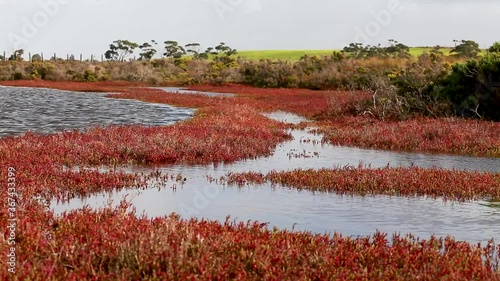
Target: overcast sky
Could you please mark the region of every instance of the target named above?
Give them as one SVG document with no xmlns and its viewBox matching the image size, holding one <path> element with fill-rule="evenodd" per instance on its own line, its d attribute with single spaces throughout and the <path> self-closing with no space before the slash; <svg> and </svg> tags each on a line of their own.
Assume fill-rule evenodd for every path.
<svg viewBox="0 0 500 281">
<path fill-rule="evenodd" d="M 390 38 L 411 46 L 430 45 L 453 45 L 453 39 L 469 39 L 477 41 L 483 48 L 500 39 L 500 0 L 351 0 L 347 1 L 325 0 L 147 0 L 140 1 L 122 0 L 0 0 L 0 50 L 11 51 L 17 47 L 33 53 L 39 52 L 65 54 L 100 54 L 106 51 L 112 40 L 125 39 L 140 43 L 153 39 L 159 41 L 176 40 L 183 44 L 199 41 L 204 47 L 213 46 L 222 41 L 239 50 L 272 49 L 338 49 L 351 42 L 362 42 L 366 44 L 385 44 Z"/>
</svg>

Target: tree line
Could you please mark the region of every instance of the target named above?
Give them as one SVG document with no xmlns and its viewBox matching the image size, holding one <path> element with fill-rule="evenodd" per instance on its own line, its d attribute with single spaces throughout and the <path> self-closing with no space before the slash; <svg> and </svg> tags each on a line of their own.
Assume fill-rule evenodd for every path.
<svg viewBox="0 0 500 281">
<path fill-rule="evenodd" d="M 165 58 L 179 59 L 186 55 L 190 56 L 194 59 L 208 59 L 212 55 L 216 55 L 223 54 L 229 56 L 236 54 L 237 50 L 230 47 L 223 42 L 220 42 L 216 47 L 209 47 L 202 52 L 200 43 L 190 43 L 183 46 L 177 41 L 169 40 L 164 42 L 164 51 L 161 56 Z M 116 40 L 109 46 L 109 50 L 105 51 L 105 59 L 112 61 L 124 61 L 138 49 L 139 49 L 139 60 L 152 60 L 158 51 L 155 46 L 159 44 L 154 40 L 140 44 L 126 40 Z"/>
<path fill-rule="evenodd" d="M 379 58 L 411 58 L 410 47 L 391 38 L 387 47 L 380 44 L 375 46 L 358 43 L 351 43 L 335 55 L 359 59 L 376 57 Z M 177 41 L 171 40 L 163 41 L 164 47 L 160 53 L 162 58 L 180 59 L 186 55 L 199 60 L 207 59 L 211 56 L 223 55 L 230 56 L 237 54 L 237 50 L 230 47 L 225 43 L 221 41 L 216 47 L 209 47 L 201 51 L 201 45 L 195 42 L 182 45 Z M 115 40 L 110 44 L 108 49 L 100 59 L 111 61 L 124 61 L 132 59 L 145 60 L 152 60 L 158 53 L 158 42 L 154 40 L 140 44 L 129 40 Z M 481 50 L 478 43 L 472 40 L 454 40 L 455 45 L 450 51 L 450 55 L 466 59 L 477 58 L 481 52 Z M 25 51 L 22 49 L 18 49 L 8 56 L 0 54 L 0 60 L 24 60 Z M 490 52 L 500 52 L 500 42 L 496 42 L 487 50 Z M 39 61 L 43 60 L 43 55 L 35 53 L 32 57 L 30 54 L 30 60 L 35 61 Z M 442 47 L 438 45 L 429 52 L 440 55 Z M 64 60 L 53 55 L 49 60 Z M 74 55 L 68 55 L 67 60 L 76 60 Z M 138 58 L 132 57 L 138 50 Z M 92 60 L 97 58 L 92 56 Z"/>
<path fill-rule="evenodd" d="M 376 46 L 366 45 L 366 46 L 361 43 L 352 43 L 342 49 L 341 53 L 345 54 L 352 58 L 371 58 L 375 57 L 380 58 L 411 58 L 410 47 L 399 42 L 393 39 L 389 39 L 389 46 L 385 47 L 381 46 L 380 44 Z M 454 40 L 455 46 L 450 51 L 450 55 L 460 58 L 471 59 L 477 58 L 481 52 L 481 50 L 478 43 L 472 40 Z M 490 52 L 500 52 L 500 42 L 496 42 L 487 50 Z M 437 54 L 442 54 L 442 46 L 437 45 L 433 47 L 430 53 Z"/>
<path fill-rule="evenodd" d="M 203 60 L 213 56 L 218 56 L 223 55 L 228 57 L 237 54 L 237 50 L 232 48 L 222 41 L 214 47 L 209 47 L 202 51 L 200 43 L 190 43 L 183 46 L 177 41 L 169 40 L 164 42 L 164 48 L 161 54 L 162 58 L 166 58 L 179 59 L 185 56 L 189 56 L 195 59 Z M 137 59 L 132 57 L 138 50 L 138 60 L 152 60 L 158 52 L 157 46 L 158 42 L 154 40 L 140 44 L 129 40 L 116 40 L 111 43 L 108 49 L 104 54 L 102 58 L 108 61 L 126 61 L 132 59 Z M 10 56 L 2 55 L 0 53 L 0 60 L 19 61 L 23 61 L 25 53 L 24 49 L 17 49 Z M 39 54 L 34 54 L 32 57 L 30 54 L 30 60 L 35 61 L 39 61 L 43 60 L 43 55 Z M 68 55 L 67 60 L 75 60 L 75 55 Z M 55 54 L 50 60 L 64 60 L 61 58 L 57 58 Z"/>
</svg>

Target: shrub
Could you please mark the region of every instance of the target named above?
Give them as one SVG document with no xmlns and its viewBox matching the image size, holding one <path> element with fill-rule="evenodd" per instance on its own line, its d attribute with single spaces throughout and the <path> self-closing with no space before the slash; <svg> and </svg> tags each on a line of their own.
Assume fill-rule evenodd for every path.
<svg viewBox="0 0 500 281">
<path fill-rule="evenodd" d="M 0 80 L 14 80 L 15 77 L 17 81 L 18 80 L 23 79 L 23 77 L 27 76 L 26 71 L 26 66 L 29 64 L 25 62 L 15 61 L 7 61 L 5 62 L 0 62 Z"/>
<path fill-rule="evenodd" d="M 373 98 L 367 102 L 361 108 L 360 113 L 364 114 L 368 113 L 380 119 L 391 119 L 402 120 L 417 116 L 430 116 L 435 117 L 451 115 L 451 108 L 449 100 L 439 91 L 440 88 L 435 83 L 447 75 L 449 71 L 449 65 L 445 62 L 443 58 L 435 54 L 425 54 L 420 56 L 416 62 L 409 61 L 405 67 L 395 73 L 388 73 L 384 75 L 377 74 L 367 81 L 368 88 L 372 93 Z"/>
<path fill-rule="evenodd" d="M 49 62 L 35 61 L 26 67 L 26 71 L 29 76 L 33 79 L 40 79 L 45 80 L 47 76 L 51 74 L 54 70 L 55 68 L 54 64 L 53 64 Z"/>
<path fill-rule="evenodd" d="M 453 65 L 451 74 L 442 81 L 442 93 L 451 100 L 455 113 L 460 116 L 469 117 L 475 117 L 500 121 L 500 113 L 497 108 L 500 108 L 500 54 L 496 54 L 492 53 L 478 59 L 468 61 L 464 63 L 460 63 Z"/>
<path fill-rule="evenodd" d="M 489 52 L 494 53 L 500 53 L 500 42 L 495 42 L 488 50 Z"/>
<path fill-rule="evenodd" d="M 242 74 L 244 83 L 258 87 L 277 88 L 283 88 L 296 87 L 296 80 L 294 76 L 294 68 L 292 64 L 286 61 L 282 61 L 260 60 L 259 62 L 245 61 L 240 69 L 240 73 Z"/>
<path fill-rule="evenodd" d="M 14 72 L 12 75 L 12 80 L 20 80 L 24 79 L 23 73 L 19 72 Z"/>
</svg>

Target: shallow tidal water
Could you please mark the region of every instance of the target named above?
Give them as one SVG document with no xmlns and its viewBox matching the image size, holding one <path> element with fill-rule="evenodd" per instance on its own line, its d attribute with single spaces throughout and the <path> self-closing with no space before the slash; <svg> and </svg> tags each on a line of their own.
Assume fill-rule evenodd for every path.
<svg viewBox="0 0 500 281">
<path fill-rule="evenodd" d="M 493 238 L 500 242 L 500 208 L 490 208 L 486 202 L 476 202 L 458 203 L 421 197 L 411 198 L 380 196 L 342 196 L 330 193 L 302 191 L 269 185 L 249 185 L 242 187 L 230 186 L 214 181 L 230 172 L 256 171 L 265 173 L 274 170 L 291 170 L 299 168 L 328 168 L 365 163 L 374 168 L 388 166 L 416 166 L 489 171 L 498 172 L 500 167 L 500 159 L 447 156 L 447 155 L 399 153 L 351 148 L 321 144 L 321 137 L 304 131 L 291 130 L 294 140 L 279 145 L 272 156 L 237 162 L 233 164 L 200 166 L 166 166 L 153 168 L 147 167 L 129 167 L 122 170 L 130 172 L 148 172 L 158 170 L 171 175 L 180 174 L 186 178 L 185 182 L 170 181 L 159 189 L 154 187 L 144 190 L 126 190 L 110 193 L 103 193 L 84 199 L 74 199 L 66 203 L 53 202 L 53 209 L 58 213 L 86 206 L 94 208 L 101 208 L 107 205 L 115 206 L 124 198 L 132 203 L 138 215 L 144 214 L 149 217 L 165 216 L 174 212 L 179 214 L 184 218 L 196 217 L 224 221 L 228 215 L 239 221 L 255 220 L 262 222 L 269 222 L 269 227 L 309 231 L 316 233 L 330 233 L 339 232 L 345 235 L 355 236 L 372 234 L 377 230 L 388 233 L 412 233 L 423 238 L 433 235 L 443 236 L 452 235 L 457 239 L 475 242 L 485 242 Z M 283 113 L 267 114 L 271 118 L 296 123 L 303 121 L 300 117 Z"/>
<path fill-rule="evenodd" d="M 167 105 L 147 103 L 133 100 L 107 98 L 105 93 L 88 93 L 64 91 L 40 88 L 10 87 L 0 87 L 0 137 L 19 135 L 29 130 L 35 133 L 55 133 L 63 130 L 82 129 L 94 126 L 121 125 L 138 124 L 155 126 L 172 124 L 192 117 L 194 110 L 186 108 L 180 108 Z"/>
<path fill-rule="evenodd" d="M 108 205 L 115 206 L 125 197 L 132 203 L 138 215 L 144 214 L 150 217 L 166 216 L 174 212 L 185 218 L 196 217 L 224 221 L 229 214 L 232 220 L 243 221 L 253 220 L 269 223 L 269 228 L 275 226 L 281 229 L 308 231 L 315 233 L 332 233 L 337 232 L 350 236 L 364 236 L 372 234 L 377 230 L 391 234 L 396 233 L 404 234 L 411 233 L 421 238 L 427 238 L 431 235 L 443 236 L 452 235 L 458 240 L 474 242 L 487 242 L 490 238 L 500 242 L 500 209 L 488 207 L 482 202 L 455 203 L 425 198 L 410 198 L 379 196 L 341 196 L 329 193 L 314 193 L 307 191 L 299 191 L 270 185 L 238 187 L 224 186 L 214 183 L 207 183 L 205 179 L 188 178 L 183 187 L 174 182 L 168 185 L 177 184 L 177 191 L 167 187 L 161 190 L 155 189 L 122 191 L 109 194 L 103 193 L 83 200 L 75 199 L 66 204 L 53 204 L 52 208 L 58 213 L 84 207 L 101 208 Z"/>
<path fill-rule="evenodd" d="M 210 97 L 231 97 L 235 96 L 234 94 L 226 93 L 206 92 L 188 90 L 176 87 L 154 87 L 154 89 L 158 89 L 162 90 L 166 92 L 170 92 L 182 94 L 201 95 L 207 96 Z"/>
<path fill-rule="evenodd" d="M 305 131 L 292 130 L 294 140 L 283 143 L 278 146 L 272 156 L 228 164 L 197 166 L 128 167 L 122 169 L 129 172 L 147 172 L 159 170 L 169 174 L 180 174 L 187 179 L 183 183 L 172 180 L 159 188 L 153 182 L 147 190 L 125 190 L 117 192 L 96 194 L 84 199 L 77 198 L 65 203 L 53 201 L 50 206 L 57 214 L 84 207 L 100 208 L 109 205 L 116 206 L 124 197 L 132 203 L 138 214 L 144 214 L 150 217 L 164 216 L 176 212 L 185 218 L 194 217 L 224 221 L 228 215 L 238 221 L 254 220 L 268 223 L 272 227 L 310 231 L 316 233 L 330 233 L 337 232 L 351 236 L 368 235 L 377 230 L 389 233 L 412 233 L 424 239 L 434 234 L 440 236 L 453 235 L 456 239 L 474 242 L 485 242 L 492 238 L 500 242 L 500 208 L 491 207 L 485 202 L 452 203 L 423 197 L 411 198 L 380 196 L 341 196 L 329 193 L 315 193 L 268 185 L 227 186 L 219 182 L 209 181 L 207 177 L 217 179 L 229 172 L 253 171 L 266 173 L 272 170 L 291 170 L 299 168 L 329 168 L 362 163 L 373 168 L 389 166 L 415 166 L 500 172 L 500 159 L 415 153 L 406 153 L 371 150 L 321 144 L 321 137 Z M 96 125 L 125 124 L 165 125 L 191 117 L 194 110 L 126 100 L 105 98 L 105 94 L 79 93 L 42 89 L 0 87 L 0 136 L 19 135 L 28 130 L 41 133 L 52 133 L 59 130 L 80 129 Z M 301 117 L 280 112 L 266 115 L 271 118 L 292 123 L 303 122 Z"/>
</svg>

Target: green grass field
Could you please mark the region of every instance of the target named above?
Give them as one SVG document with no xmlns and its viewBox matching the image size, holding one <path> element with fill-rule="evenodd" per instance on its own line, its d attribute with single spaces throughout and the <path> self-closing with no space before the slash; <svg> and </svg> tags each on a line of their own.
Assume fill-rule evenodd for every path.
<svg viewBox="0 0 500 281">
<path fill-rule="evenodd" d="M 421 55 L 426 52 L 430 52 L 433 48 L 427 47 L 414 47 L 410 48 L 410 54 L 415 57 L 417 57 Z M 449 55 L 452 48 L 441 48 L 440 51 L 443 52 L 444 55 Z"/>
<path fill-rule="evenodd" d="M 262 59 L 266 59 L 279 60 L 277 59 L 285 60 L 296 61 L 305 55 L 327 56 L 333 53 L 334 50 L 253 50 L 251 51 L 238 51 L 238 55 L 244 58 L 249 59 L 253 59 L 257 60 Z"/>
<path fill-rule="evenodd" d="M 331 54 L 335 51 L 341 51 L 339 50 L 335 50 L 330 50 L 258 50 L 238 51 L 238 55 L 243 58 L 254 60 L 264 59 L 279 60 L 298 61 L 302 56 L 306 55 L 327 56 Z M 417 57 L 425 52 L 429 52 L 433 49 L 430 47 L 410 47 L 410 52 L 413 56 Z M 441 50 L 445 55 L 449 55 L 451 48 L 442 48 Z"/>
</svg>

